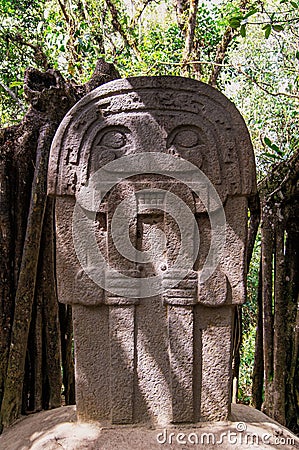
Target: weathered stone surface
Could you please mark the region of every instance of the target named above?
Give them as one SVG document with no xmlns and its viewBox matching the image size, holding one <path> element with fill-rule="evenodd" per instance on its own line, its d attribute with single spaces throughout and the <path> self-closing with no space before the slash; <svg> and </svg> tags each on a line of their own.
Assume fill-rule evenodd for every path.
<svg viewBox="0 0 299 450">
<path fill-rule="evenodd" d="M 0 448 L 7 450 L 69 450 L 142 450 L 165 449 L 169 450 L 190 449 L 214 449 L 231 450 L 235 448 L 245 450 L 258 449 L 262 450 L 275 449 L 295 450 L 299 448 L 299 439 L 287 429 L 275 422 L 264 414 L 248 406 L 233 404 L 230 422 L 204 422 L 193 425 L 175 425 L 154 429 L 148 427 L 116 426 L 107 426 L 104 422 L 90 423 L 76 422 L 76 416 L 75 407 L 71 406 L 59 408 L 34 414 L 23 418 L 11 428 L 6 429 L 0 437 Z"/>
<path fill-rule="evenodd" d="M 49 193 L 53 195 L 74 195 L 89 178 L 95 170 L 118 157 L 130 152 L 164 151 L 173 154 L 178 154 L 201 168 L 215 186 L 223 200 L 229 195 L 247 195 L 255 192 L 255 170 L 250 139 L 242 117 L 232 103 L 218 91 L 205 84 L 192 80 L 176 77 L 138 77 L 110 82 L 96 89 L 77 103 L 64 119 L 53 143 L 49 175 Z"/>
<path fill-rule="evenodd" d="M 176 77 L 141 77 L 114 81 L 94 90 L 80 101 L 65 117 L 54 139 L 50 157 L 48 193 L 56 198 L 57 256 L 57 273 L 59 301 L 74 304 L 77 405 L 78 417 L 82 420 L 108 421 L 113 424 L 152 424 L 158 426 L 173 423 L 186 423 L 227 419 L 230 409 L 232 335 L 234 307 L 244 301 L 248 197 L 256 193 L 255 165 L 250 139 L 242 118 L 232 103 L 215 89 L 197 81 Z M 99 252 L 106 264 L 100 270 L 96 260 Z"/>
<path fill-rule="evenodd" d="M 231 402 L 231 343 L 232 339 L 233 311 L 232 307 L 226 306 L 212 309 L 199 305 L 195 308 L 196 322 L 196 326 L 201 330 L 201 371 L 202 376 L 201 383 L 201 420 L 205 421 L 214 420 L 227 420 L 230 411 L 229 406 Z"/>
<path fill-rule="evenodd" d="M 194 356 L 194 343 L 193 339 L 194 317 L 193 308 L 190 306 L 175 306 L 171 305 L 168 309 L 168 325 L 169 347 L 171 382 L 172 404 L 172 422 L 194 422 L 193 388 Z"/>
<path fill-rule="evenodd" d="M 85 419 L 107 421 L 111 419 L 111 410 L 112 404 L 110 386 L 110 352 L 109 329 L 109 307 L 105 305 L 96 307 L 92 306 L 87 307 L 75 304 L 73 308 L 74 331 L 76 374 L 76 401 L 78 418 L 81 420 Z"/>
</svg>

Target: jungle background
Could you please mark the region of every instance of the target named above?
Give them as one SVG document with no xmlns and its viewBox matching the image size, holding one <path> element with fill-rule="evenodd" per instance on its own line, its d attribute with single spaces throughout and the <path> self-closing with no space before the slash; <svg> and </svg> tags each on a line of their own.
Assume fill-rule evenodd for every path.
<svg viewBox="0 0 299 450">
<path fill-rule="evenodd" d="M 248 289 L 246 305 L 236 311 L 237 332 L 235 337 L 233 399 L 259 408 L 295 432 L 299 432 L 299 308 L 298 297 L 299 255 L 298 188 L 299 166 L 298 149 L 299 137 L 298 114 L 299 82 L 298 74 L 299 54 L 299 1 L 279 0 L 188 1 L 179 0 L 0 0 L 0 112 L 2 127 L 0 134 L 0 382 L 1 424 L 7 426 L 14 422 L 20 415 L 75 402 L 71 307 L 58 304 L 55 286 L 55 244 L 53 200 L 46 197 L 46 170 L 51 141 L 64 114 L 84 95 L 92 89 L 114 78 L 141 75 L 178 75 L 191 77 L 215 86 L 236 104 L 243 116 L 250 132 L 256 157 L 259 195 L 250 202 L 248 249 Z"/>
</svg>

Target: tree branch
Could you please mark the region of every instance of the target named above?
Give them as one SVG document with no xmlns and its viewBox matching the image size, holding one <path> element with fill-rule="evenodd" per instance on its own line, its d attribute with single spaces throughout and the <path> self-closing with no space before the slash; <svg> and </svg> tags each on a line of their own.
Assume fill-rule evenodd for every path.
<svg viewBox="0 0 299 450">
<path fill-rule="evenodd" d="M 236 67 L 238 68 L 235 67 L 238 71 L 240 73 L 243 75 L 253 83 L 259 88 L 269 95 L 276 97 L 280 96 L 284 96 L 290 98 L 299 98 L 299 95 L 295 94 L 288 93 L 284 92 L 272 92 L 268 89 L 261 83 L 251 76 L 242 70 L 240 66 Z"/>
<path fill-rule="evenodd" d="M 134 28 L 144 12 L 148 5 L 153 2 L 156 2 L 156 0 L 146 0 L 144 4 L 138 9 L 135 15 L 135 18 L 134 16 L 130 25 L 130 28 Z"/>
<path fill-rule="evenodd" d="M 273 20 L 257 22 L 246 22 L 246 25 L 270 25 L 281 24 L 285 23 L 298 22 L 299 18 L 299 17 L 295 17 L 295 18 L 280 20 Z"/>
<path fill-rule="evenodd" d="M 62 2 L 61 0 L 58 0 L 59 5 L 63 14 L 68 25 L 72 24 L 71 23 L 70 17 L 69 16 L 66 10 L 65 6 Z"/>
<path fill-rule="evenodd" d="M 138 49 L 135 42 L 128 36 L 121 23 L 119 19 L 118 11 L 117 10 L 115 6 L 111 0 L 105 0 L 106 3 L 110 11 L 112 18 L 112 24 L 114 28 L 122 37 L 126 45 L 131 48 L 134 52 L 138 60 L 140 61 L 142 60 Z"/>
<path fill-rule="evenodd" d="M 17 44 L 23 45 L 28 47 L 34 50 L 34 57 L 37 63 L 39 63 L 46 71 L 50 66 L 48 62 L 46 54 L 43 51 L 40 45 L 36 45 L 31 43 L 24 40 L 22 35 L 20 34 L 13 35 L 13 34 L 8 33 L 6 36 L 7 39 L 16 43 Z"/>
<path fill-rule="evenodd" d="M 225 58 L 226 53 L 235 35 L 235 30 L 230 27 L 228 27 L 225 32 L 220 43 L 218 45 L 216 51 L 216 55 L 215 62 L 217 63 L 212 68 L 208 83 L 213 86 L 216 86 L 217 81 L 221 71 L 221 65 Z M 241 10 L 246 10 L 247 5 L 249 0 L 240 0 L 240 6 Z"/>
<path fill-rule="evenodd" d="M 208 83 L 209 84 L 213 86 L 216 86 L 217 81 L 220 74 L 221 68 L 228 48 L 235 34 L 235 31 L 231 28 L 229 26 L 225 32 L 220 43 L 217 48 L 216 54 L 215 63 L 212 68 Z"/>
<path fill-rule="evenodd" d="M 188 24 L 186 38 L 185 47 L 183 53 L 183 61 L 187 61 L 190 55 L 191 55 L 194 48 L 194 38 L 196 23 L 196 17 L 198 9 L 198 0 L 191 0 L 190 4 L 189 13 Z"/>
<path fill-rule="evenodd" d="M 1 81 L 0 80 L 0 85 L 4 91 L 6 91 L 11 98 L 16 102 L 22 111 L 26 111 L 25 105 L 21 102 L 15 93 L 7 86 Z"/>
<path fill-rule="evenodd" d="M 230 64 L 226 64 L 209 61 L 190 60 L 186 62 L 176 62 L 178 63 L 173 62 L 157 61 L 155 63 L 152 67 L 156 66 L 157 64 L 166 65 L 170 65 L 179 66 L 196 64 L 203 65 L 208 65 L 217 66 L 221 68 L 233 68 L 252 82 L 259 88 L 265 92 L 269 95 L 276 97 L 283 96 L 289 98 L 293 98 L 298 99 L 299 95 L 285 92 L 272 92 L 263 86 L 262 84 L 242 70 L 240 64 L 236 65 Z"/>
<path fill-rule="evenodd" d="M 176 0 L 174 3 L 174 4 L 176 11 L 176 16 L 178 25 L 182 32 L 184 36 L 186 36 L 186 32 L 185 25 L 186 14 L 188 10 L 188 0 Z"/>
</svg>

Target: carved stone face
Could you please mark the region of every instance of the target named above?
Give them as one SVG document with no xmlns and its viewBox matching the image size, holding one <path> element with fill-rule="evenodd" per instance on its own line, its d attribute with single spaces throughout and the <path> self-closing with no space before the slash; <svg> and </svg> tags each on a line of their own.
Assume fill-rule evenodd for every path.
<svg viewBox="0 0 299 450">
<path fill-rule="evenodd" d="M 103 86 L 89 94 L 70 111 L 60 126 L 52 146 L 49 173 L 49 193 L 59 196 L 69 196 L 78 198 L 89 180 L 104 166 L 125 156 L 155 153 L 173 155 L 177 161 L 189 161 L 207 177 L 218 193 L 225 210 L 231 233 L 227 247 L 227 254 L 235 254 L 231 257 L 223 258 L 223 272 L 229 276 L 236 302 L 242 302 L 244 277 L 243 265 L 247 215 L 245 201 L 237 200 L 255 192 L 255 176 L 253 154 L 247 130 L 238 111 L 222 94 L 202 83 L 191 80 L 169 77 L 147 78 L 148 77 L 116 81 Z M 135 270 L 135 265 L 120 257 L 113 244 L 111 237 L 111 225 L 114 212 L 124 199 L 131 198 L 131 209 L 140 207 L 137 193 L 141 189 L 162 189 L 170 191 L 183 201 L 197 220 L 202 242 L 200 254 L 194 266 L 194 271 L 200 271 L 209 250 L 210 234 L 209 224 L 201 214 L 205 209 L 189 187 L 166 176 L 158 175 L 142 170 L 136 176 L 121 181 L 109 194 L 106 203 L 99 213 L 99 246 L 106 251 L 107 258 L 114 267 L 124 270 Z M 150 244 L 144 239 L 139 239 L 138 235 L 149 236 L 155 229 L 157 234 L 167 229 L 168 242 L 159 250 L 157 246 L 153 265 L 147 270 L 157 274 L 162 266 L 172 267 L 180 249 L 180 231 L 173 220 L 167 219 L 163 212 L 157 219 L 157 212 L 147 207 L 146 211 L 137 213 L 130 218 L 130 241 L 142 251 Z M 233 271 L 230 267 L 232 259 L 239 260 Z M 209 301 L 207 295 L 201 295 L 201 302 Z M 221 302 L 225 301 L 226 296 L 224 288 Z M 119 242 L 124 239 L 119 232 Z"/>
<path fill-rule="evenodd" d="M 246 197 L 255 192 L 255 175 L 253 153 L 248 133 L 239 112 L 223 95 L 205 84 L 192 80 L 171 77 L 141 78 L 114 81 L 97 89 L 80 101 L 68 114 L 60 126 L 52 145 L 49 169 L 49 181 L 48 190 L 51 195 L 76 197 L 80 204 L 89 211 L 93 211 L 80 203 L 79 197 L 89 180 L 109 163 L 131 155 L 158 153 L 172 155 L 176 161 L 189 161 L 207 177 L 216 190 L 224 207 L 230 232 L 227 253 L 233 257 L 223 257 L 222 272 L 227 274 L 233 287 L 233 301 L 242 302 L 244 290 L 244 244 L 246 236 Z M 122 180 L 109 193 L 99 214 L 99 247 L 105 250 L 106 255 L 113 267 L 123 270 L 135 270 L 135 264 L 120 257 L 111 238 L 111 224 L 115 210 L 124 199 L 131 198 L 131 209 L 140 208 L 137 192 L 141 189 L 162 189 L 170 191 L 183 201 L 197 220 L 202 242 L 199 256 L 194 265 L 194 270 L 200 272 L 209 251 L 210 225 L 201 213 L 206 211 L 199 197 L 194 196 L 192 190 L 182 182 L 177 181 L 169 175 L 157 175 L 142 169 L 136 176 Z M 180 249 L 180 231 L 173 220 L 167 219 L 163 212 L 157 219 L 157 211 L 148 207 L 146 211 L 131 216 L 130 241 L 143 252 L 150 244 L 138 235 L 149 236 L 156 230 L 156 235 L 167 229 L 168 240 L 164 247 L 156 248 L 153 266 L 147 267 L 149 273 L 158 273 L 163 266 L 172 267 Z M 205 303 L 211 301 L 202 288 L 201 302 Z M 224 289 L 219 302 L 226 302 L 226 289 Z M 204 185 L 204 195 L 210 200 L 209 190 Z M 239 261 L 232 270 L 232 260 Z M 119 243 L 124 239 L 119 232 Z M 211 305 L 218 300 L 212 299 Z M 215 280 L 215 286 L 220 282 Z M 224 278 L 221 285 L 226 283 Z"/>
<path fill-rule="evenodd" d="M 192 114 L 187 114 L 183 117 L 157 111 L 153 113 L 125 113 L 115 114 L 103 120 L 92 144 L 89 172 L 91 174 L 109 162 L 117 158 L 127 155 L 143 152 L 162 152 L 178 156 L 191 162 L 198 167 L 201 168 L 206 147 L 209 147 L 206 135 L 197 122 L 199 122 L 197 117 Z"/>
<path fill-rule="evenodd" d="M 94 91 L 75 106 L 62 123 L 53 143 L 52 150 L 52 159 L 54 163 L 50 164 L 49 181 L 49 193 L 61 195 L 74 195 L 95 171 L 109 162 L 124 155 L 145 152 L 162 152 L 172 154 L 189 161 L 202 170 L 216 188 L 220 197 L 224 201 L 228 195 L 248 195 L 254 191 L 255 181 L 254 161 L 252 157 L 252 149 L 248 133 L 240 115 L 233 105 L 220 93 L 197 81 L 171 77 L 141 78 L 111 82 Z"/>
</svg>

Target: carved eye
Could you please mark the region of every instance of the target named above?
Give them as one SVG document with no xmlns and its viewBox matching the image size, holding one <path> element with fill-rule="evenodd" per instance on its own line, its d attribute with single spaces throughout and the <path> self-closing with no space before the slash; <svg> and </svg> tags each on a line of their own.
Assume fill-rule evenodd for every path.
<svg viewBox="0 0 299 450">
<path fill-rule="evenodd" d="M 101 133 L 101 135 L 96 145 L 99 146 L 104 146 L 109 148 L 118 149 L 126 145 L 127 142 L 126 133 L 122 131 L 118 130 L 108 130 L 108 131 Z"/>
<path fill-rule="evenodd" d="M 172 145 L 183 148 L 190 149 L 202 144 L 204 144 L 200 136 L 200 129 L 194 126 L 185 126 L 175 129 L 170 135 L 168 141 L 168 147 Z"/>
<path fill-rule="evenodd" d="M 122 156 L 126 153 L 127 147 L 131 142 L 130 135 L 130 130 L 122 125 L 110 125 L 106 126 L 100 130 L 95 138 L 94 142 L 92 146 L 90 159 L 89 170 L 93 173 L 100 168 L 117 158 Z"/>
<path fill-rule="evenodd" d="M 194 131 L 190 130 L 185 130 L 178 132 L 174 138 L 173 143 L 181 146 L 186 148 L 190 148 L 196 146 L 199 142 L 199 136 Z"/>
<path fill-rule="evenodd" d="M 203 133 L 201 129 L 194 125 L 181 125 L 173 130 L 168 137 L 167 142 L 167 148 L 169 153 L 178 157 L 185 159 L 189 161 L 195 165 L 200 168 L 203 162 L 203 152 L 201 147 L 204 143 L 205 138 Z"/>
</svg>

